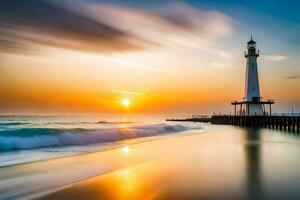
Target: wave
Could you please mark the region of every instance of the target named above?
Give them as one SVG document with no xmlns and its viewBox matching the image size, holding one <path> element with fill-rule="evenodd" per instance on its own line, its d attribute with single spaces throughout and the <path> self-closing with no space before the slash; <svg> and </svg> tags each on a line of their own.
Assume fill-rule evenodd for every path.
<svg viewBox="0 0 300 200">
<path fill-rule="evenodd" d="M 82 124 L 130 124 L 135 122 L 125 121 L 104 121 L 90 122 L 86 122 L 82 121 L 84 122 L 50 122 L 45 124 L 52 124 L 67 125 Z"/>
<path fill-rule="evenodd" d="M 20 122 L 3 122 L 5 123 L 0 123 L 0 126 L 10 126 L 23 125 L 28 124 L 30 123 Z"/>
<path fill-rule="evenodd" d="M 98 121 L 97 124 L 130 124 L 135 122 L 125 121 Z"/>
<path fill-rule="evenodd" d="M 113 142 L 126 139 L 130 139 L 142 137 L 153 136 L 170 133 L 178 132 L 195 129 L 199 129 L 201 127 L 194 127 L 179 125 L 157 124 L 150 125 L 146 125 L 121 128 L 108 129 L 96 130 L 93 131 L 85 129 L 61 129 L 39 128 L 28 128 L 24 129 L 16 130 L 12 133 L 11 131 L 5 131 L 0 134 L 0 151 L 18 150 L 39 148 L 46 147 L 62 146 L 75 145 L 85 145 L 97 143 L 108 142 Z"/>
</svg>

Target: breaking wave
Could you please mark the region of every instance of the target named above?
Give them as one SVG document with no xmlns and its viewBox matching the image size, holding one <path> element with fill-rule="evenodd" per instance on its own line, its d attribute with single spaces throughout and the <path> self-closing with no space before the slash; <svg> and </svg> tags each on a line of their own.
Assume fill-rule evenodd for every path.
<svg viewBox="0 0 300 200">
<path fill-rule="evenodd" d="M 141 137 L 154 136 L 163 134 L 179 132 L 194 129 L 198 129 L 201 127 L 195 127 L 179 125 L 157 124 L 153 124 L 151 125 L 145 125 L 122 128 L 116 128 L 97 130 L 81 129 L 83 128 L 75 129 L 63 129 L 41 128 L 26 128 L 0 132 L 0 151 L 18 150 L 27 149 L 39 148 L 46 147 L 63 146 L 74 145 L 85 145 L 97 143 L 108 142 L 112 142 L 127 139 L 137 138 Z"/>
</svg>

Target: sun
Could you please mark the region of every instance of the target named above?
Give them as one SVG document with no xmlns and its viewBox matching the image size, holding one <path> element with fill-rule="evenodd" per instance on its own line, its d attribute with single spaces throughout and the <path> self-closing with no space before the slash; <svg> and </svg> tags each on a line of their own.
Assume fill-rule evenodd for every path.
<svg viewBox="0 0 300 200">
<path fill-rule="evenodd" d="M 130 152 L 130 148 L 127 146 L 125 146 L 121 149 L 124 154 L 129 154 Z"/>
<path fill-rule="evenodd" d="M 122 105 L 125 107 L 129 107 L 131 103 L 129 99 L 123 99 L 122 101 Z"/>
</svg>

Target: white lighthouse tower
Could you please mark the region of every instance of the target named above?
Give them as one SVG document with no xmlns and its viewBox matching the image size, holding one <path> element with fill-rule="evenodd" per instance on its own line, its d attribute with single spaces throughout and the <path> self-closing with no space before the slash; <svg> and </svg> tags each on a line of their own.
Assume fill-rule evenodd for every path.
<svg viewBox="0 0 300 200">
<path fill-rule="evenodd" d="M 246 107 L 246 113 L 249 115 L 262 115 L 263 113 L 262 104 L 259 103 L 261 99 L 260 92 L 258 73 L 257 61 L 257 57 L 259 57 L 259 51 L 256 51 L 256 43 L 251 36 L 251 40 L 247 43 L 247 52 L 245 52 L 246 64 L 246 68 L 245 89 L 245 95 L 244 100 L 249 103 Z"/>
<path fill-rule="evenodd" d="M 251 40 L 247 42 L 247 51 L 245 52 L 246 64 L 245 90 L 245 95 L 243 100 L 241 101 L 234 101 L 230 103 L 235 106 L 234 107 L 234 112 L 235 116 L 238 115 L 245 115 L 249 116 L 250 115 L 271 115 L 271 106 L 275 102 L 272 100 L 263 101 L 261 95 L 260 97 L 260 92 L 258 72 L 257 59 L 259 56 L 259 51 L 256 51 L 256 42 L 252 39 L 251 35 Z M 269 113 L 265 110 L 265 105 L 269 105 Z M 240 108 L 238 112 L 236 106 L 240 106 Z"/>
</svg>

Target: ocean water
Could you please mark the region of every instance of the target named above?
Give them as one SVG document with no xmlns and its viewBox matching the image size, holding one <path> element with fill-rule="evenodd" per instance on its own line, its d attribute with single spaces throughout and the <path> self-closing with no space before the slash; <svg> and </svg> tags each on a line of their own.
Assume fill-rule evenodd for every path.
<svg viewBox="0 0 300 200">
<path fill-rule="evenodd" d="M 169 122 L 165 122 L 165 118 L 162 116 L 149 117 L 145 116 L 131 116 L 127 117 L 111 116 L 90 116 L 87 115 L 83 116 L 0 116 L 0 167 L 53 158 L 93 152 L 116 147 L 125 141 L 128 142 L 135 138 L 134 143 L 137 139 L 146 140 L 156 137 L 171 134 L 177 134 L 189 130 L 200 129 L 202 126 L 195 124 L 181 124 Z"/>
<path fill-rule="evenodd" d="M 269 129 L 255 129 L 221 125 L 213 125 L 202 123 L 180 122 L 166 122 L 164 116 L 131 116 L 126 118 L 115 116 L 1 116 L 0 124 L 0 199 L 30 199 L 38 197 L 42 199 L 84 199 L 97 199 L 100 195 L 102 199 L 140 199 L 150 196 L 154 199 L 300 199 L 300 174 L 300 137 L 298 133 L 287 132 Z"/>
</svg>

